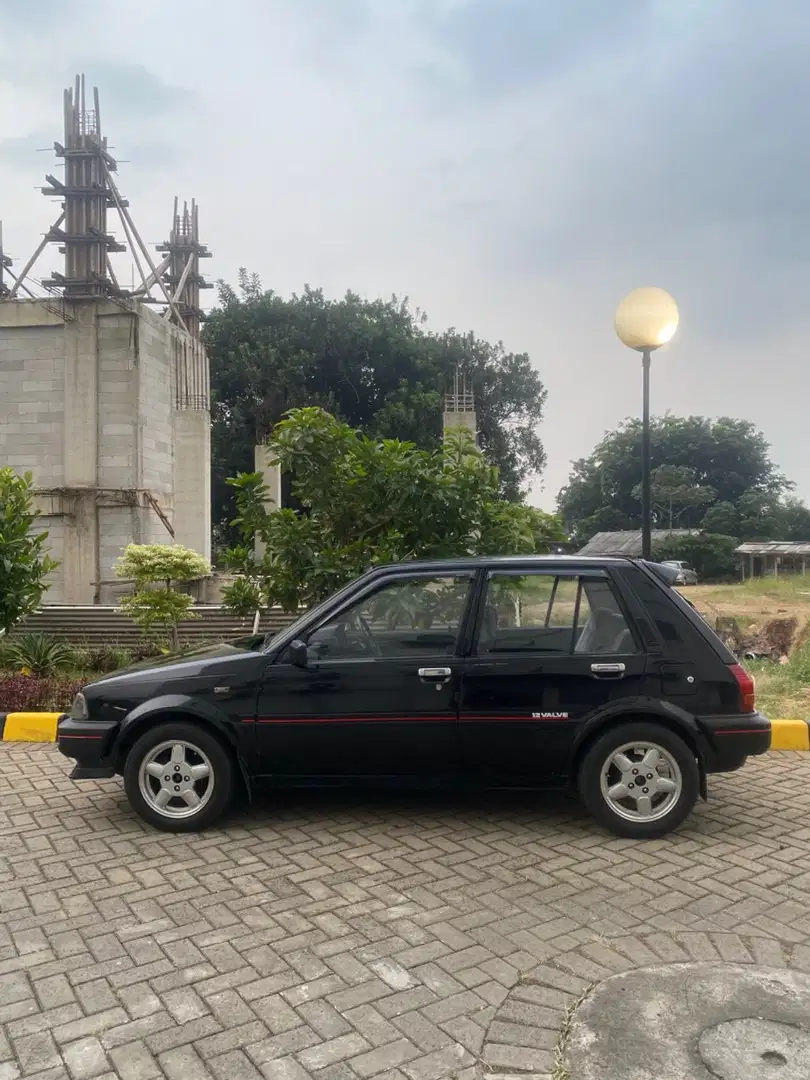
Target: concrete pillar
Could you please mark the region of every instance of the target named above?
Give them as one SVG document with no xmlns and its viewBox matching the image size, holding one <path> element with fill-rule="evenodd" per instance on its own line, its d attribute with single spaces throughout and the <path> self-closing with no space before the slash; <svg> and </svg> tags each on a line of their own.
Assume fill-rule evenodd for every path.
<svg viewBox="0 0 810 1080">
<path fill-rule="evenodd" d="M 443 415 L 443 432 L 445 436 L 454 429 L 464 427 L 468 429 L 477 441 L 477 418 L 475 410 L 466 410 L 464 411 L 446 411 Z"/>
<path fill-rule="evenodd" d="M 278 464 L 273 463 L 271 452 L 266 444 L 255 445 L 254 454 L 254 471 L 261 474 L 264 482 L 268 489 L 265 505 L 269 512 L 281 508 L 282 503 L 281 486 L 281 470 Z M 265 546 L 259 537 L 254 537 L 254 552 L 257 559 L 261 559 L 265 551 Z"/>
<path fill-rule="evenodd" d="M 62 572 L 64 600 L 71 604 L 87 605 L 94 603 L 101 575 L 99 522 L 95 490 L 99 482 L 99 369 L 97 303 L 91 302 L 75 302 L 72 308 L 73 319 L 64 325 L 64 425 L 63 429 L 64 487 L 73 489 L 72 512 L 65 520 Z"/>
<path fill-rule="evenodd" d="M 174 526 L 176 542 L 192 549 L 209 560 L 211 556 L 211 522 L 210 415 L 207 410 L 189 410 L 174 412 L 175 465 L 174 470 Z"/>
<path fill-rule="evenodd" d="M 74 304 L 74 320 L 66 324 L 64 334 L 65 371 L 64 382 L 64 486 L 70 488 L 95 488 L 98 483 L 98 444 L 99 438 L 97 306 L 94 302 Z"/>
</svg>

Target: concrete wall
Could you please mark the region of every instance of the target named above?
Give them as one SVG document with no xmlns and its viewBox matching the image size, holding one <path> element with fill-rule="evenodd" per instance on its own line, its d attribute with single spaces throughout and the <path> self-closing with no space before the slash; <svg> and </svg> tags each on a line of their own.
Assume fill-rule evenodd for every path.
<svg viewBox="0 0 810 1080">
<path fill-rule="evenodd" d="M 49 482 L 56 486 L 64 484 L 63 454 L 64 450 L 64 396 L 65 370 L 64 329 L 62 321 L 46 310 L 37 313 L 38 317 L 30 326 L 19 309 L 28 305 L 0 304 L 0 461 L 22 472 L 31 470 L 37 483 Z"/>
<path fill-rule="evenodd" d="M 43 527 L 49 529 L 51 554 L 61 561 L 47 597 L 49 603 L 91 604 L 100 600 L 99 582 L 114 577 L 114 563 L 128 542 L 171 543 L 171 535 L 147 496 L 147 492 L 174 528 L 176 539 L 210 558 L 210 426 L 207 359 L 200 344 L 144 306 L 103 301 L 59 302 L 0 301 L 0 464 L 32 472 L 39 496 Z"/>
<path fill-rule="evenodd" d="M 462 427 L 467 428 L 473 436 L 477 438 L 477 414 L 473 411 L 455 411 L 443 413 L 443 430 L 445 434 L 455 429 Z"/>
</svg>

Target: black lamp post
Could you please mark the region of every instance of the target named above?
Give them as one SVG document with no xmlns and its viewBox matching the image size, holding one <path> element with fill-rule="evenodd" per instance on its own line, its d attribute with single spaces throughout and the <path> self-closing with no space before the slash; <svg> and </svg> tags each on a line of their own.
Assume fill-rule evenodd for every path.
<svg viewBox="0 0 810 1080">
<path fill-rule="evenodd" d="M 677 329 L 679 317 L 677 306 L 673 298 L 662 289 L 649 287 L 635 290 L 622 301 L 617 310 L 615 320 L 615 329 L 622 343 L 642 354 L 643 405 L 642 410 L 642 459 L 641 468 L 642 506 L 642 558 L 649 560 L 652 556 L 652 517 L 650 439 L 650 373 L 652 352 L 671 340 Z"/>
</svg>

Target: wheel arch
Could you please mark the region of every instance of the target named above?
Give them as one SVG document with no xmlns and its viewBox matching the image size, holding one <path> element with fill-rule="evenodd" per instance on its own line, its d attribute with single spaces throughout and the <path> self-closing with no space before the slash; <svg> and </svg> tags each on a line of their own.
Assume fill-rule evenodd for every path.
<svg viewBox="0 0 810 1080">
<path fill-rule="evenodd" d="M 657 724 L 683 740 L 695 756 L 699 768 L 701 797 L 705 800 L 707 796 L 706 765 L 706 753 L 701 733 L 693 718 L 679 710 L 650 706 L 628 705 L 626 707 L 595 718 L 583 729 L 574 747 L 570 772 L 572 780 L 577 781 L 585 756 L 594 743 L 609 730 L 626 724 L 635 723 Z"/>
<path fill-rule="evenodd" d="M 157 703 L 152 708 L 132 714 L 122 728 L 116 741 L 114 752 L 115 770 L 122 775 L 128 755 L 139 738 L 152 728 L 172 723 L 184 723 L 198 727 L 215 738 L 237 765 L 237 773 L 249 798 L 252 794 L 249 773 L 236 741 L 226 724 L 198 709 L 188 702 Z"/>
</svg>

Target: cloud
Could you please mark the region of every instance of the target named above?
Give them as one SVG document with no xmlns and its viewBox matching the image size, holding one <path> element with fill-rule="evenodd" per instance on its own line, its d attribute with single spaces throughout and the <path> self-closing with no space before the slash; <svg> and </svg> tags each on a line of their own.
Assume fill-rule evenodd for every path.
<svg viewBox="0 0 810 1080">
<path fill-rule="evenodd" d="M 5 165 L 18 170 L 30 171 L 32 164 L 36 162 L 37 151 L 51 148 L 53 144 L 53 133 L 42 129 L 29 135 L 0 139 L 0 165 Z"/>
<path fill-rule="evenodd" d="M 102 108 L 125 124 L 132 119 L 149 119 L 162 120 L 166 113 L 174 113 L 194 105 L 197 96 L 190 89 L 171 83 L 142 64 L 102 61 L 91 57 L 79 62 L 75 70 L 85 74 L 88 87 L 96 85 L 103 89 Z"/>
<path fill-rule="evenodd" d="M 538 3 L 534 0 L 467 0 L 444 9 L 425 2 L 422 10 L 428 30 L 443 47 L 452 62 L 445 70 L 446 77 L 478 97 L 502 97 L 528 84 L 542 83 L 583 62 L 595 53 L 609 50 L 628 32 L 635 33 L 648 14 L 650 0 L 575 0 L 560 4 Z"/>
<path fill-rule="evenodd" d="M 100 89 L 104 129 L 126 164 L 120 181 L 144 237 L 161 239 L 174 193 L 199 199 L 204 238 L 214 252 L 208 275 L 233 278 L 239 264 L 259 271 L 266 284 L 286 293 L 309 281 L 336 295 L 349 286 L 373 295 L 408 293 L 438 327 L 454 324 L 530 352 L 551 392 L 543 434 L 551 457 L 546 485 L 551 492 L 565 480 L 568 460 L 588 452 L 604 430 L 638 408 L 638 371 L 611 331 L 614 304 L 633 286 L 656 283 L 673 291 L 683 311 L 679 340 L 655 359 L 654 409 L 743 415 L 765 426 L 781 465 L 809 491 L 800 405 L 810 394 L 810 373 L 804 357 L 810 318 L 805 312 L 810 279 L 805 238 L 810 231 L 810 146 L 804 136 L 810 117 L 810 5 L 804 0 L 768 5 L 743 0 L 230 0 L 226 6 L 212 0 L 142 0 L 136 8 L 108 0 L 52 9 L 53 21 L 25 22 L 22 14 L 45 9 L 26 0 L 0 0 L 0 101 L 13 100 L 0 147 L 0 185 L 9 251 L 24 252 L 47 225 L 42 198 L 33 190 L 50 164 L 32 151 L 60 136 L 60 92 L 81 69 Z M 763 393 L 765 370 L 791 393 Z M 29 149 L 30 185 L 21 172 Z"/>
</svg>

